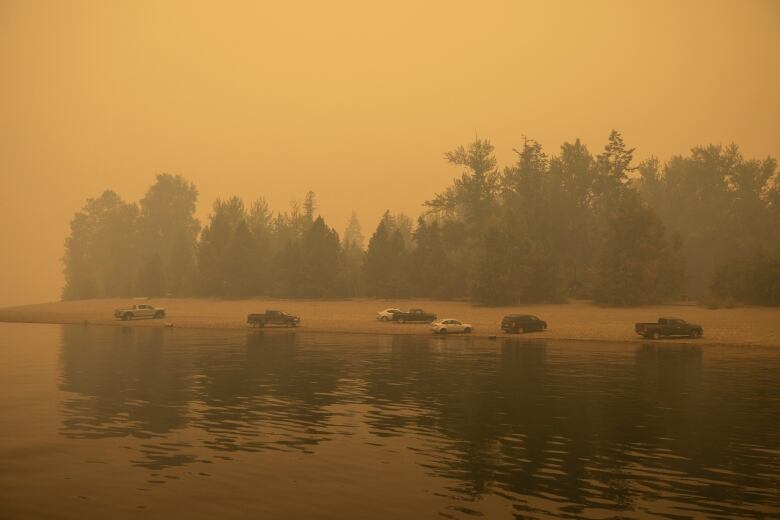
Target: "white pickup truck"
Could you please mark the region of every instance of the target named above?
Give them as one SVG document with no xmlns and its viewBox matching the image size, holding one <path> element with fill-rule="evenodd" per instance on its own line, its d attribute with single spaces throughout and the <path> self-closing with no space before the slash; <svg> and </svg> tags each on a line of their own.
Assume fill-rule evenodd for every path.
<svg viewBox="0 0 780 520">
<path fill-rule="evenodd" d="M 115 309 L 114 314 L 115 318 L 119 318 L 123 320 L 129 320 L 135 318 L 153 318 L 157 319 L 165 317 L 165 309 L 146 304 L 135 304 L 131 308 L 123 309 Z"/>
</svg>

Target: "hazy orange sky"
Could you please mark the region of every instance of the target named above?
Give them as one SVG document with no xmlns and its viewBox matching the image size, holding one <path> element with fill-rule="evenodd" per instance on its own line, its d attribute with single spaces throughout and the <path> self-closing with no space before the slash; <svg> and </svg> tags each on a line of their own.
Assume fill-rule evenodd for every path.
<svg viewBox="0 0 780 520">
<path fill-rule="evenodd" d="M 0 1 L 0 248 L 0 306 L 59 299 L 62 282 L 60 259 L 71 216 L 90 198 L 112 188 L 127 200 L 138 200 L 160 172 L 180 174 L 195 182 L 200 191 L 199 218 L 205 219 L 214 198 L 238 194 L 248 201 L 263 195 L 277 211 L 310 189 L 317 193 L 321 215 L 341 233 L 352 210 L 356 210 L 368 236 L 385 208 L 417 216 L 421 202 L 449 184 L 458 171 L 444 163 L 442 153 L 479 136 L 492 139 L 501 163 L 506 165 L 525 134 L 539 141 L 553 154 L 562 142 L 579 137 L 598 152 L 612 128 L 619 129 L 640 158 L 652 153 L 664 159 L 698 144 L 737 142 L 747 156 L 780 156 L 780 1 L 475 2 L 341 2 Z"/>
</svg>

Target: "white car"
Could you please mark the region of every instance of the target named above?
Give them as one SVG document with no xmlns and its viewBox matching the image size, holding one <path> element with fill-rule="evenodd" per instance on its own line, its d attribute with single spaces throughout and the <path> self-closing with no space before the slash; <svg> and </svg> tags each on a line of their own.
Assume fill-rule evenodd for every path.
<svg viewBox="0 0 780 520">
<path fill-rule="evenodd" d="M 430 327 L 434 333 L 442 334 L 453 333 L 468 333 L 472 332 L 473 328 L 471 324 L 467 324 L 455 319 L 444 319 L 433 322 Z"/>
<path fill-rule="evenodd" d="M 402 312 L 400 309 L 394 308 L 389 308 L 384 310 L 377 313 L 376 319 L 382 321 L 393 321 L 393 316 L 394 314 Z"/>
</svg>

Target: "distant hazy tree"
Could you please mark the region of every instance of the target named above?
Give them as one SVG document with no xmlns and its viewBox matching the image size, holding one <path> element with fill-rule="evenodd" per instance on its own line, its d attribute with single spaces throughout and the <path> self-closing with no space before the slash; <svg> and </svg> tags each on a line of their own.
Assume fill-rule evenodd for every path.
<svg viewBox="0 0 780 520">
<path fill-rule="evenodd" d="M 253 267 L 246 282 L 248 294 L 265 294 L 269 291 L 272 274 L 271 269 L 271 263 L 277 249 L 274 232 L 274 220 L 266 200 L 261 197 L 253 202 L 246 216 L 246 221 L 251 237 L 252 248 L 251 255 L 251 262 Z"/>
<path fill-rule="evenodd" d="M 362 293 L 362 269 L 365 253 L 364 249 L 365 245 L 365 241 L 362 232 L 362 228 L 355 212 L 353 211 L 343 236 L 342 241 L 341 269 L 344 279 L 343 283 L 345 294 L 352 296 Z"/>
<path fill-rule="evenodd" d="M 364 237 L 362 233 L 362 228 L 355 212 L 353 211 L 344 233 L 343 238 L 343 244 L 344 248 L 355 247 L 361 250 L 364 248 Z"/>
<path fill-rule="evenodd" d="M 743 258 L 745 251 L 754 251 L 767 244 L 780 242 L 780 215 L 773 208 L 772 197 L 774 182 L 778 175 L 776 161 L 770 157 L 764 160 L 745 160 L 736 146 L 709 145 L 693 148 L 688 156 L 674 156 L 662 167 L 655 162 L 640 164 L 640 179 L 635 183 L 642 195 L 659 215 L 670 231 L 678 235 L 682 241 L 686 263 L 686 286 L 694 296 L 706 296 L 717 272 L 736 258 Z"/>
<path fill-rule="evenodd" d="M 338 234 L 333 229 L 329 228 L 322 217 L 318 216 L 304 235 L 301 248 L 302 256 L 298 292 L 301 296 L 320 297 L 340 295 L 342 289 L 339 285 L 342 280 L 340 257 L 341 252 Z"/>
<path fill-rule="evenodd" d="M 548 198 L 549 210 L 560 224 L 561 230 L 555 247 L 560 257 L 562 274 L 569 296 L 580 298 L 592 297 L 593 286 L 595 282 L 594 268 L 597 251 L 597 235 L 593 203 L 596 174 L 595 160 L 585 145 L 578 139 L 573 143 L 566 142 L 561 146 L 559 154 L 550 158 L 549 171 L 552 195 Z"/>
<path fill-rule="evenodd" d="M 195 279 L 197 272 L 197 264 L 196 259 L 197 245 L 185 230 L 181 230 L 176 236 L 171 252 L 169 263 L 170 266 L 176 266 L 176 269 L 170 269 L 165 280 L 165 287 L 169 293 L 178 296 L 189 296 L 195 293 Z M 163 273 L 165 276 L 165 270 L 163 265 Z"/>
<path fill-rule="evenodd" d="M 567 208 L 559 204 L 564 195 L 560 185 L 555 182 L 549 171 L 549 162 L 539 143 L 526 138 L 521 149 L 515 150 L 518 162 L 505 169 L 500 183 L 504 203 L 503 214 L 499 218 L 524 223 L 513 230 L 514 240 L 528 244 L 523 259 L 530 270 L 522 292 L 517 295 L 520 299 L 528 301 L 562 301 L 566 293 L 563 272 L 563 254 L 567 243 L 566 230 L 568 223 Z"/>
<path fill-rule="evenodd" d="M 159 253 L 153 252 L 144 257 L 138 274 L 137 289 L 138 293 L 150 297 L 155 297 L 164 295 L 166 290 L 166 276 L 162 260 Z"/>
<path fill-rule="evenodd" d="M 139 203 L 140 211 L 138 222 L 139 246 L 144 257 L 159 256 L 170 292 L 187 291 L 193 273 L 194 257 L 184 258 L 186 254 L 195 255 L 195 246 L 200 227 L 199 223 L 194 216 L 198 194 L 196 186 L 179 175 L 159 174 L 156 178 L 156 182 L 151 186 Z M 160 294 L 166 293 L 165 287 Z"/>
<path fill-rule="evenodd" d="M 662 291 L 679 291 L 682 286 L 682 266 L 674 265 L 669 243 L 666 237 L 663 224 L 653 211 L 645 204 L 634 190 L 624 189 L 614 195 L 604 214 L 606 221 L 604 225 L 605 235 L 597 267 L 597 282 L 594 296 L 598 302 L 616 305 L 632 305 L 655 302 L 674 295 Z M 674 283 L 667 283 L 670 278 Z"/>
<path fill-rule="evenodd" d="M 244 222 L 246 217 L 244 205 L 240 198 L 233 197 L 226 200 L 219 199 L 215 201 L 208 225 L 203 230 L 198 249 L 198 283 L 200 292 L 205 295 L 225 295 L 230 291 L 227 280 L 230 276 L 230 249 L 233 242 L 233 236 L 240 223 Z"/>
<path fill-rule="evenodd" d="M 497 196 L 499 188 L 499 174 L 493 146 L 488 140 L 476 139 L 467 147 L 461 146 L 445 154 L 446 160 L 452 164 L 465 167 L 465 171 L 454 182 L 452 186 L 425 203 L 430 211 L 445 217 L 458 219 L 466 223 L 468 228 L 477 232 L 483 229 L 496 208 Z"/>
<path fill-rule="evenodd" d="M 411 251 L 414 249 L 415 245 L 413 238 L 413 224 L 410 217 L 403 213 L 399 213 L 394 216 L 395 230 L 399 232 L 403 240 L 405 251 Z"/>
<path fill-rule="evenodd" d="M 270 293 L 277 297 L 296 297 L 301 296 L 300 288 L 301 284 L 300 275 L 303 270 L 303 262 L 302 239 L 288 235 L 280 235 L 277 247 L 272 262 L 271 267 L 272 277 L 270 285 Z"/>
<path fill-rule="evenodd" d="M 255 246 L 252 234 L 247 225 L 246 220 L 241 219 L 236 224 L 231 235 L 225 258 L 224 281 L 224 295 L 231 297 L 244 297 L 249 296 L 254 288 L 252 282 L 256 267 L 254 262 L 255 258 Z"/>
<path fill-rule="evenodd" d="M 384 222 L 386 229 L 389 235 L 399 232 L 403 240 L 404 247 L 407 251 L 411 251 L 414 247 L 414 243 L 412 235 L 412 231 L 413 225 L 411 219 L 403 213 L 392 214 L 388 209 L 382 216 L 382 222 Z"/>
<path fill-rule="evenodd" d="M 631 166 L 634 149 L 628 149 L 625 144 L 621 134 L 615 130 L 612 130 L 609 136 L 608 141 L 602 153 L 597 156 L 596 161 L 596 167 L 597 175 L 594 187 L 597 195 L 608 195 L 623 186 L 628 182 L 628 173 L 636 169 Z"/>
<path fill-rule="evenodd" d="M 415 247 L 411 254 L 410 279 L 415 295 L 430 297 L 444 297 L 449 296 L 448 291 L 449 282 L 448 277 L 451 272 L 446 248 L 443 240 L 441 227 L 437 219 L 431 219 L 430 223 L 424 217 L 420 217 L 414 235 Z"/>
<path fill-rule="evenodd" d="M 712 294 L 718 298 L 730 300 L 734 300 L 757 305 L 780 306 L 780 247 L 774 246 L 761 247 L 736 255 L 721 266 L 715 274 L 711 287 Z"/>
<path fill-rule="evenodd" d="M 349 296 L 355 296 L 363 293 L 363 274 L 362 270 L 365 256 L 365 251 L 356 246 L 353 241 L 342 247 L 341 262 L 341 270 L 343 274 L 343 287 L 344 295 Z"/>
<path fill-rule="evenodd" d="M 138 214 L 137 205 L 123 202 L 119 196 L 108 189 L 95 199 L 88 199 L 86 204 L 73 218 L 70 226 L 71 232 L 65 243 L 65 254 L 63 258 L 65 282 L 62 299 L 73 299 L 115 296 L 126 296 L 132 293 L 136 275 L 137 258 L 136 221 Z"/>
<path fill-rule="evenodd" d="M 304 198 L 303 207 L 304 214 L 304 218 L 307 224 L 313 223 L 314 219 L 314 215 L 316 211 L 317 207 L 316 200 L 316 194 L 312 191 L 308 191 Z"/>
<path fill-rule="evenodd" d="M 409 291 L 407 253 L 405 249 L 403 238 L 398 230 L 390 230 L 385 220 L 381 220 L 375 232 L 369 241 L 363 268 L 365 289 L 370 296 L 391 297 L 405 296 Z"/>
<path fill-rule="evenodd" d="M 505 305 L 515 303 L 522 299 L 525 289 L 533 276 L 530 259 L 531 244 L 522 221 L 514 212 L 508 211 L 502 220 L 490 226 L 486 231 L 481 242 L 474 271 L 472 286 L 472 294 L 477 301 L 491 305 Z"/>
</svg>

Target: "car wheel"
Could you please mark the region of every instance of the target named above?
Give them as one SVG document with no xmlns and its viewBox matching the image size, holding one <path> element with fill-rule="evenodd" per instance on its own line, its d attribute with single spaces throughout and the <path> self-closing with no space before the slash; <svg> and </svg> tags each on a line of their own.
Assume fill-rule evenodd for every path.
<svg viewBox="0 0 780 520">
<path fill-rule="evenodd" d="M 519 334 L 523 334 L 525 331 L 523 327 L 519 327 L 516 329 L 516 333 Z"/>
<path fill-rule="evenodd" d="M 440 328 L 440 333 L 443 334 L 447 334 L 447 332 L 448 332 L 446 328 L 442 328 L 441 330 Z"/>
<path fill-rule="evenodd" d="M 380 321 L 385 321 L 385 322 L 389 320 L 388 316 L 381 316 L 380 319 Z"/>
<path fill-rule="evenodd" d="M 402 318 L 398 320 L 401 324 L 405 323 L 406 320 L 403 318 Z"/>
<path fill-rule="evenodd" d="M 122 320 L 125 321 L 129 320 L 131 317 L 130 313 L 126 313 L 122 315 Z"/>
<path fill-rule="evenodd" d="M 656 331 L 651 334 L 651 338 L 654 340 L 656 340 L 660 339 L 660 334 Z"/>
<path fill-rule="evenodd" d="M 695 339 L 696 338 L 700 337 L 701 333 L 699 330 L 693 330 L 690 335 L 690 337 Z"/>
<path fill-rule="evenodd" d="M 155 319 L 159 319 L 163 318 L 164 314 L 163 312 L 159 311 L 157 311 L 154 316 Z"/>
<path fill-rule="evenodd" d="M 464 330 L 465 333 L 471 333 L 472 329 L 470 327 L 466 327 Z"/>
</svg>

